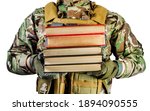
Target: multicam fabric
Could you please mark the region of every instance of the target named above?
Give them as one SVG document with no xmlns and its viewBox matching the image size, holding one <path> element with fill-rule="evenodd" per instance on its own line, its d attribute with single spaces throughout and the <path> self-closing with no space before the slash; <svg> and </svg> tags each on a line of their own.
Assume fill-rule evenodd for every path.
<svg viewBox="0 0 150 111">
<path fill-rule="evenodd" d="M 90 1 L 88 0 L 58 0 L 58 6 L 59 4 L 58 8 L 59 10 L 58 15 L 60 18 L 64 18 L 79 19 L 86 20 L 90 19 L 90 14 L 91 10 Z"/>
<path fill-rule="evenodd" d="M 103 52 L 104 56 L 103 57 L 104 61 L 105 61 L 109 60 L 111 55 L 113 54 L 116 58 L 116 62 L 118 63 L 119 67 L 119 72 L 117 76 L 116 74 L 116 78 L 127 78 L 135 75 L 144 71 L 146 67 L 145 62 L 143 58 L 143 51 L 142 46 L 131 31 L 130 27 L 122 17 L 116 13 L 112 12 L 109 11 L 107 16 L 106 23 L 106 39 L 107 45 L 108 46 L 104 47 Z M 11 48 L 9 49 L 7 62 L 8 70 L 14 73 L 19 74 L 26 75 L 36 73 L 30 69 L 26 63 L 28 58 L 41 52 L 44 48 L 43 46 L 44 42 L 44 27 L 45 22 L 44 13 L 44 8 L 40 8 L 38 9 L 37 9 L 30 15 L 25 19 L 18 32 L 16 35 L 15 39 Z M 112 79 L 105 79 L 107 80 L 103 80 L 103 86 L 104 86 L 101 92 L 102 93 L 110 93 L 110 91 L 112 83 Z"/>
</svg>

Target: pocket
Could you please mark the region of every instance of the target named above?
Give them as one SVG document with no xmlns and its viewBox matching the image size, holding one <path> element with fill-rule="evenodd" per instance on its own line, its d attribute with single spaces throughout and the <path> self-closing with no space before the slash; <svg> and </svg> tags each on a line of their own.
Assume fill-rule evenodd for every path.
<svg viewBox="0 0 150 111">
<path fill-rule="evenodd" d="M 102 80 L 100 80 L 92 76 L 90 76 L 84 73 L 85 74 L 81 73 L 73 73 L 71 76 L 71 93 L 74 94 L 100 94 L 102 87 Z"/>
</svg>

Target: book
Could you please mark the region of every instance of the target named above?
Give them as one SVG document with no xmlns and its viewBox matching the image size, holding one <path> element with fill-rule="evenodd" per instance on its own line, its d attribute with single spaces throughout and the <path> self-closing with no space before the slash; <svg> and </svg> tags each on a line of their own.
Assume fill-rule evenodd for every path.
<svg viewBox="0 0 150 111">
<path fill-rule="evenodd" d="M 44 67 L 44 71 L 45 73 L 52 72 L 86 72 L 93 71 L 97 71 L 101 70 L 101 64 L 79 64 L 77 65 L 62 65 L 50 66 L 46 66 Z"/>
<path fill-rule="evenodd" d="M 45 37 L 45 45 L 47 49 L 43 51 L 44 57 L 44 72 L 81 72 L 96 71 L 101 70 L 102 54 L 101 56 L 102 46 L 106 45 L 105 36 L 105 26 L 103 25 L 82 25 L 80 26 L 54 26 L 46 27 L 45 32 L 46 33 Z"/>
<path fill-rule="evenodd" d="M 43 51 L 44 57 L 60 56 L 69 56 L 76 55 L 74 56 L 81 55 L 97 55 L 95 54 L 100 55 L 101 53 L 101 47 L 79 47 L 77 48 L 53 48 L 47 49 Z"/>
<path fill-rule="evenodd" d="M 56 36 L 46 37 L 45 47 L 46 46 L 48 48 L 62 48 L 77 47 L 85 47 L 100 46 L 104 46 L 105 44 L 105 35 L 98 34 L 94 35 L 93 34 L 91 35 L 72 35 L 60 36 Z"/>
<path fill-rule="evenodd" d="M 46 39 L 45 42 L 45 46 L 48 48 L 57 48 L 80 47 L 100 46 L 104 46 L 105 44 L 105 26 L 103 25 L 82 25 L 78 26 L 78 25 L 76 26 L 52 26 L 46 27 L 45 31 L 46 35 L 45 34 Z"/>
<path fill-rule="evenodd" d="M 88 63 L 86 64 L 93 63 L 101 63 L 102 61 L 102 56 L 100 55 L 94 55 L 90 56 L 74 56 L 60 57 L 51 57 L 45 58 L 45 65 L 58 65 L 73 64 L 83 64 Z"/>
<path fill-rule="evenodd" d="M 72 34 L 85 34 L 89 33 L 87 34 L 93 33 L 97 34 L 95 33 L 104 34 L 105 30 L 105 25 L 78 25 L 76 26 L 52 26 L 46 27 L 45 31 L 46 35 L 46 36 L 57 35 L 55 36 L 60 35 L 64 35 L 69 34 L 67 35 Z"/>
</svg>

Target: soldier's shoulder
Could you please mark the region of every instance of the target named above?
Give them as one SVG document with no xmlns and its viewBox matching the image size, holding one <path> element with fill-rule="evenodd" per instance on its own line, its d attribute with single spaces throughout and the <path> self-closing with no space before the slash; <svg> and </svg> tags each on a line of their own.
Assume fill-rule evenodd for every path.
<svg viewBox="0 0 150 111">
<path fill-rule="evenodd" d="M 36 8 L 33 13 L 35 16 L 39 15 L 40 16 L 44 15 L 44 7 L 40 7 L 42 8 Z"/>
<path fill-rule="evenodd" d="M 108 12 L 106 19 L 106 23 L 107 25 L 111 25 L 112 28 L 120 29 L 123 25 L 125 23 L 125 19 L 123 18 L 124 17 L 119 14 L 115 12 L 109 11 Z"/>
<path fill-rule="evenodd" d="M 107 17 L 108 19 L 112 18 L 112 20 L 124 20 L 123 16 L 117 13 L 118 12 L 108 11 Z"/>
</svg>

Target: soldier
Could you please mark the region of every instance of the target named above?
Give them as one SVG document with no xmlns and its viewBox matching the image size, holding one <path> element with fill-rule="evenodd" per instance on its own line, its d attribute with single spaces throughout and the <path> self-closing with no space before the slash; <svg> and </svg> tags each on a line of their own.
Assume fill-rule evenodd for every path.
<svg viewBox="0 0 150 111">
<path fill-rule="evenodd" d="M 16 74 L 23 75 L 38 74 L 37 83 L 37 90 L 39 94 L 59 93 L 84 94 L 98 94 L 102 93 L 109 94 L 111 87 L 113 77 L 118 79 L 131 77 L 135 75 L 144 71 L 146 67 L 145 62 L 143 58 L 143 51 L 142 46 L 131 31 L 130 26 L 126 22 L 123 17 L 116 13 L 110 11 L 101 6 L 97 5 L 89 0 L 58 0 L 57 3 L 50 3 L 44 7 L 36 9 L 32 14 L 27 17 L 19 29 L 19 30 L 11 47 L 8 52 L 7 66 L 9 71 Z M 71 24 L 79 24 L 84 21 L 91 21 L 97 24 L 105 24 L 106 36 L 106 45 L 103 49 L 103 57 L 102 70 L 95 72 L 78 72 L 67 73 L 69 72 L 63 73 L 51 73 L 45 74 L 43 71 L 43 66 L 44 62 L 43 60 L 42 51 L 45 49 L 44 44 L 45 40 L 44 31 L 47 24 L 53 24 L 57 25 L 64 24 L 62 25 Z M 115 56 L 115 60 L 111 60 L 110 57 L 112 54 Z M 85 24 L 90 24 L 90 22 L 85 22 Z"/>
</svg>

